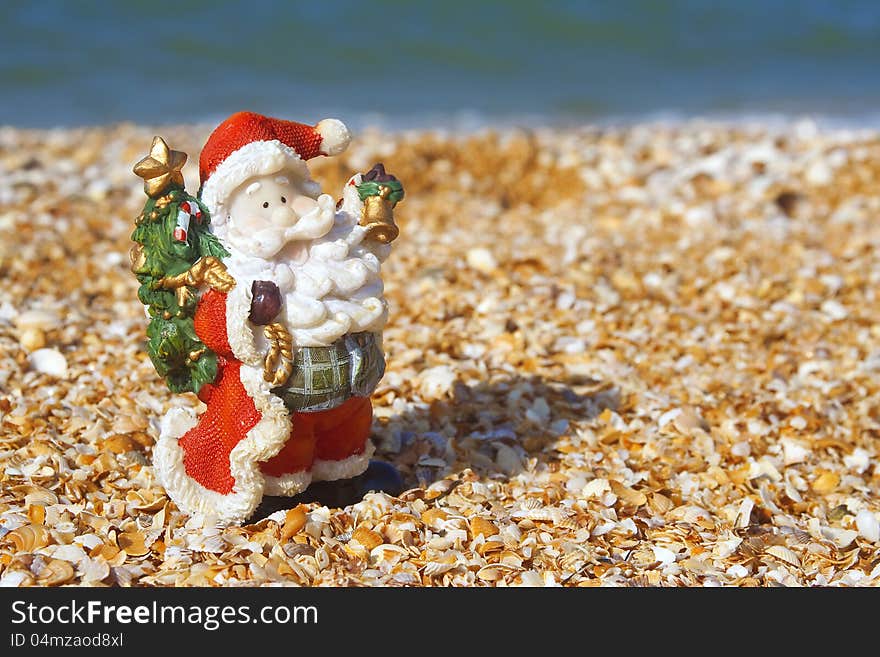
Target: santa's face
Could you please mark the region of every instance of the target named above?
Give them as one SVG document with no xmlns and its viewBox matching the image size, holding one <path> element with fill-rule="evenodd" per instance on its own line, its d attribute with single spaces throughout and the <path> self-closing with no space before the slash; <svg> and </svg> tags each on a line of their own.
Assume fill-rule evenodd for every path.
<svg viewBox="0 0 880 657">
<path fill-rule="evenodd" d="M 242 253 L 262 258 L 272 258 L 284 247 L 293 242 L 310 240 L 325 235 L 333 225 L 333 212 L 327 212 L 325 199 L 309 194 L 307 185 L 293 173 L 284 172 L 277 174 L 253 177 L 244 183 L 230 195 L 227 240 L 232 247 Z"/>
</svg>

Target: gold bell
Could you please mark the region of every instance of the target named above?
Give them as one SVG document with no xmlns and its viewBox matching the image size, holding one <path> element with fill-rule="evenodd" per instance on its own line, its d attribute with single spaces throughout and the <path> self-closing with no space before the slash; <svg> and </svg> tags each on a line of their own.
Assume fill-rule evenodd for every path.
<svg viewBox="0 0 880 657">
<path fill-rule="evenodd" d="M 387 244 L 394 240 L 399 235 L 399 229 L 393 219 L 393 204 L 388 198 L 391 192 L 391 188 L 382 184 L 379 188 L 379 194 L 365 198 L 362 215 L 359 223 L 366 229 L 365 239 L 374 239 L 380 243 Z"/>
</svg>

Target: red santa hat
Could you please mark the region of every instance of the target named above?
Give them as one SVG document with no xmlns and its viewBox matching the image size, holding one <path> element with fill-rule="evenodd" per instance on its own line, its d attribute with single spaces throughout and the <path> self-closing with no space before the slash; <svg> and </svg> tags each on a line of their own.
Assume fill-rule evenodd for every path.
<svg viewBox="0 0 880 657">
<path fill-rule="evenodd" d="M 232 192 L 250 178 L 276 173 L 289 168 L 299 168 L 309 177 L 304 161 L 319 155 L 331 156 L 343 153 L 350 141 L 350 134 L 346 126 L 337 119 L 324 119 L 314 126 L 270 117 L 251 112 L 238 112 L 225 120 L 210 135 L 201 153 L 199 162 L 201 186 L 200 197 L 211 212 L 213 225 L 222 224 L 225 220 L 225 203 Z"/>
</svg>

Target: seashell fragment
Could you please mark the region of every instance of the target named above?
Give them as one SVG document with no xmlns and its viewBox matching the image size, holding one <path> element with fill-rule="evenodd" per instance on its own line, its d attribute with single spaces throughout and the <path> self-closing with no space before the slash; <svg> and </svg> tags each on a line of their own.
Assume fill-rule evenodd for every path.
<svg viewBox="0 0 880 657">
<path fill-rule="evenodd" d="M 601 497 L 604 492 L 610 490 L 610 485 L 608 480 L 603 478 L 595 478 L 587 483 L 582 489 L 581 494 L 586 498 L 597 497 Z"/>
<path fill-rule="evenodd" d="M 462 483 L 461 481 L 452 479 L 442 479 L 431 484 L 427 489 L 425 499 L 430 500 L 447 495 L 456 487 Z"/>
<path fill-rule="evenodd" d="M 479 546 L 475 549 L 479 554 L 484 555 L 504 549 L 504 543 L 500 541 L 494 540 L 490 540 Z"/>
<path fill-rule="evenodd" d="M 57 559 L 51 559 L 40 571 L 37 576 L 37 583 L 43 586 L 57 586 L 65 583 L 69 581 L 74 577 L 75 573 L 73 566 L 69 562 Z"/>
<path fill-rule="evenodd" d="M 303 505 L 298 505 L 297 507 L 290 509 L 286 512 L 284 524 L 281 530 L 281 539 L 286 541 L 299 532 L 305 526 L 307 519 Z"/>
<path fill-rule="evenodd" d="M 146 555 L 149 551 L 145 544 L 145 537 L 143 533 L 135 531 L 123 533 L 118 536 L 117 542 L 120 547 L 127 555 L 135 557 Z"/>
<path fill-rule="evenodd" d="M 834 472 L 830 472 L 826 471 L 819 475 L 812 483 L 812 488 L 816 493 L 825 494 L 832 492 L 836 489 L 840 482 L 840 475 Z"/>
<path fill-rule="evenodd" d="M 487 537 L 493 536 L 499 533 L 499 529 L 492 523 L 484 518 L 477 516 L 471 520 L 470 525 L 471 531 L 473 536 L 476 537 L 480 535 Z"/>
<path fill-rule="evenodd" d="M 769 554 L 784 562 L 797 567 L 801 565 L 800 560 L 796 554 L 788 548 L 782 545 L 774 545 L 766 548 L 765 553 Z"/>
<path fill-rule="evenodd" d="M 409 557 L 410 555 L 406 549 L 396 545 L 385 543 L 373 548 L 370 552 L 371 559 L 378 560 L 389 560 L 388 553 L 396 554 L 398 556 L 393 560 L 399 561 L 401 557 Z"/>
<path fill-rule="evenodd" d="M 7 487 L 3 489 L 13 493 L 18 497 L 23 498 L 27 504 L 37 504 L 48 505 L 57 503 L 57 496 L 47 489 L 41 486 L 32 484 L 21 484 Z M 19 452 L 12 456 L 10 461 L 16 464 L 26 464 L 29 460 L 27 456 L 21 456 Z M 33 441 L 28 447 L 29 455 L 35 456 L 39 455 L 39 452 L 31 451 L 37 443 Z M 51 455 L 57 454 L 57 451 L 46 452 Z"/>
<path fill-rule="evenodd" d="M 880 524 L 875 514 L 866 509 L 861 509 L 856 516 L 855 522 L 860 535 L 868 541 L 874 543 L 880 541 Z"/>
<path fill-rule="evenodd" d="M 426 525 L 433 527 L 440 521 L 445 520 L 449 515 L 441 509 L 434 507 L 427 509 L 421 514 L 421 521 Z"/>
<path fill-rule="evenodd" d="M 31 369 L 37 372 L 60 378 L 66 376 L 68 369 L 67 359 L 57 349 L 47 348 L 42 348 L 34 351 L 28 355 L 28 359 Z"/>
<path fill-rule="evenodd" d="M 838 549 L 842 549 L 848 547 L 855 539 L 858 535 L 858 531 L 842 529 L 831 527 L 823 527 L 821 530 L 823 536 L 834 542 Z"/>
<path fill-rule="evenodd" d="M 80 568 L 83 580 L 87 583 L 99 582 L 106 578 L 110 572 L 110 568 L 107 562 L 101 559 L 87 558 L 80 564 Z"/>
<path fill-rule="evenodd" d="M 791 536 L 795 543 L 802 545 L 809 544 L 812 540 L 810 534 L 802 529 L 784 526 L 780 528 L 780 533 Z"/>
<path fill-rule="evenodd" d="M 148 420 L 141 415 L 121 415 L 123 416 L 114 419 L 114 428 L 120 433 L 125 434 L 134 433 L 138 431 L 143 431 L 147 429 L 149 425 Z"/>
<path fill-rule="evenodd" d="M 126 500 L 131 503 L 131 509 L 137 511 L 148 513 L 154 513 L 163 509 L 166 505 L 168 501 L 162 494 L 154 498 L 152 496 L 141 493 L 130 493 L 126 496 Z"/>
<path fill-rule="evenodd" d="M 477 577 L 482 580 L 491 582 L 496 581 L 502 577 L 500 570 L 494 565 L 489 565 L 481 568 L 477 573 Z"/>
<path fill-rule="evenodd" d="M 325 547 L 321 547 L 315 551 L 314 558 L 319 571 L 327 568 L 330 564 L 330 557 Z"/>
<path fill-rule="evenodd" d="M 670 511 L 674 507 L 674 503 L 669 498 L 662 494 L 654 492 L 650 494 L 649 504 L 650 508 L 656 513 L 663 515 Z"/>
<path fill-rule="evenodd" d="M 49 530 L 45 526 L 30 524 L 18 528 L 9 533 L 6 538 L 14 544 L 18 552 L 31 552 L 37 549 L 47 546 L 51 541 Z"/>
<path fill-rule="evenodd" d="M 49 330 L 57 327 L 60 323 L 58 315 L 54 312 L 43 310 L 27 310 L 17 315 L 14 320 L 15 326 L 21 330 L 35 328 L 45 330 Z"/>
<path fill-rule="evenodd" d="M 100 449 L 109 451 L 115 454 L 121 454 L 139 449 L 139 444 L 134 441 L 129 435 L 118 433 L 98 442 Z"/>
<path fill-rule="evenodd" d="M 24 499 L 25 503 L 31 505 L 36 505 L 45 507 L 58 503 L 58 498 L 56 494 L 49 490 L 40 486 L 28 486 Z"/>
<path fill-rule="evenodd" d="M 442 562 L 432 561 L 426 564 L 423 569 L 423 573 L 428 576 L 437 576 L 456 568 L 457 564 L 455 563 L 446 563 Z"/>
<path fill-rule="evenodd" d="M 30 327 L 21 331 L 19 338 L 19 343 L 26 352 L 33 352 L 46 346 L 46 337 L 44 332 L 42 329 L 34 327 Z"/>
<path fill-rule="evenodd" d="M 655 560 L 663 566 L 666 566 L 675 562 L 676 560 L 676 555 L 672 550 L 659 546 L 651 546 L 653 551 Z"/>
<path fill-rule="evenodd" d="M 489 274 L 497 268 L 497 261 L 492 253 L 489 249 L 482 247 L 470 248 L 466 253 L 466 261 L 468 266 L 484 274 Z"/>
<path fill-rule="evenodd" d="M 30 572 L 23 570 L 11 570 L 7 569 L 0 576 L 0 587 L 15 587 L 30 586 L 34 584 L 34 579 Z"/>
<path fill-rule="evenodd" d="M 647 503 L 647 496 L 643 493 L 630 488 L 615 480 L 610 480 L 609 483 L 612 491 L 625 505 L 637 507 L 642 506 Z"/>
<path fill-rule="evenodd" d="M 699 429 L 705 431 L 709 430 L 709 425 L 694 408 L 686 407 L 672 419 L 672 423 L 679 432 L 683 434 L 688 435 Z"/>
<path fill-rule="evenodd" d="M 384 543 L 384 540 L 379 533 L 364 526 L 359 526 L 352 534 L 352 540 L 356 540 L 369 551 Z"/>
<path fill-rule="evenodd" d="M 46 513 L 45 507 L 41 505 L 32 505 L 28 507 L 28 517 L 32 524 L 37 525 L 43 525 L 45 521 Z"/>
</svg>

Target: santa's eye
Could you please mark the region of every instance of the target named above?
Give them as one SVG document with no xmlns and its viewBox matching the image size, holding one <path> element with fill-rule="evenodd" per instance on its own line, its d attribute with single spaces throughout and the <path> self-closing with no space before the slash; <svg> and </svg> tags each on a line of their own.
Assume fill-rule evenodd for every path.
<svg viewBox="0 0 880 657">
<path fill-rule="evenodd" d="M 269 207 L 269 203 L 268 202 L 264 202 L 262 205 L 263 208 L 267 208 Z"/>
<path fill-rule="evenodd" d="M 286 204 L 286 198 L 283 196 L 281 196 L 281 202 Z"/>
</svg>

